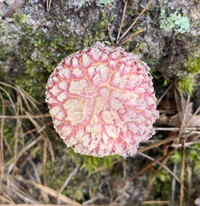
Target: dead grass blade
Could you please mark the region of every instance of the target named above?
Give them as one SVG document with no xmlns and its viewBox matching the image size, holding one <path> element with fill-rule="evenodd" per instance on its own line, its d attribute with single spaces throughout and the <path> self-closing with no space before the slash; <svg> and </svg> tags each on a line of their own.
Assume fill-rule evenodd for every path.
<svg viewBox="0 0 200 206">
<path fill-rule="evenodd" d="M 128 3 L 128 0 L 126 0 L 125 3 L 123 11 L 123 14 L 121 20 L 120 26 L 117 37 L 116 43 L 118 44 L 119 43 L 119 39 L 121 32 L 122 27 L 124 22 L 125 16 L 126 11 Z"/>
<path fill-rule="evenodd" d="M 127 42 L 128 40 L 142 32 L 146 30 L 146 28 L 139 30 L 135 32 L 134 32 L 126 38 L 124 38 L 126 39 L 122 41 L 118 46 L 121 46 Z"/>
<path fill-rule="evenodd" d="M 31 159 L 30 157 L 28 160 L 32 167 L 34 171 L 35 176 L 37 183 L 42 184 L 40 177 L 40 176 L 36 167 L 34 163 Z M 49 204 L 47 203 L 50 203 L 50 201 L 46 193 L 41 193 L 41 195 L 42 195 L 45 202 L 45 203 Z"/>
<path fill-rule="evenodd" d="M 107 167 L 103 165 L 101 166 L 92 172 L 90 173 L 93 174 L 94 174 L 101 171 L 106 169 Z M 112 162 L 111 163 L 111 167 L 115 164 L 121 161 L 122 160 L 116 160 Z"/>
<path fill-rule="evenodd" d="M 185 127 L 189 127 L 188 126 L 191 122 L 195 116 L 196 115 L 200 112 L 200 106 L 194 113 L 192 117 L 190 119 L 185 126 Z"/>
<path fill-rule="evenodd" d="M 184 129 L 186 125 L 186 118 L 188 110 L 188 106 L 190 101 L 190 97 L 188 97 L 187 100 L 185 108 L 183 108 L 184 113 L 183 114 L 183 120 L 182 120 L 180 129 L 179 134 L 182 134 Z"/>
<path fill-rule="evenodd" d="M 16 116 L 17 121 L 19 121 L 18 115 L 16 110 L 15 105 L 10 95 L 4 88 L 0 87 L 0 91 L 1 90 L 6 94 L 8 98 L 11 103 L 13 110 Z M 11 88 L 13 88 L 12 86 Z M 0 81 L 0 83 L 1 83 L 1 82 Z"/>
<path fill-rule="evenodd" d="M 37 188 L 41 190 L 41 191 L 46 193 L 50 195 L 55 198 L 57 198 L 61 201 L 66 203 L 66 204 L 78 206 L 82 205 L 80 204 L 79 203 L 74 201 L 67 197 L 61 194 L 60 194 L 54 190 L 46 186 L 39 184 L 36 183 L 32 181 L 27 181 L 27 182 L 32 184 L 33 185 Z"/>
<path fill-rule="evenodd" d="M 9 200 L 1 195 L 0 196 L 0 202 L 10 204 L 14 204 L 14 202 Z M 2 203 L 1 206 L 3 205 Z"/>
<path fill-rule="evenodd" d="M 185 150 L 185 141 L 183 142 L 183 146 L 182 153 L 183 151 L 182 159 L 181 170 L 180 177 L 181 181 L 180 196 L 180 202 L 179 206 L 183 206 L 184 196 L 184 181 L 185 167 L 185 161 L 186 157 Z"/>
<path fill-rule="evenodd" d="M 160 165 L 157 170 L 156 173 L 151 180 L 148 185 L 144 195 L 144 200 L 147 200 L 149 196 L 149 194 L 154 182 L 155 182 L 155 180 L 160 172 L 160 171 L 164 166 L 164 164 L 165 166 L 170 157 L 172 152 L 169 152 L 162 162 L 161 161 Z"/>
<path fill-rule="evenodd" d="M 26 151 L 32 147 L 39 141 L 42 139 L 42 136 L 39 136 L 37 139 L 33 140 L 32 139 L 28 141 L 22 150 L 18 153 L 16 158 L 12 157 L 14 158 L 12 158 L 8 160 L 10 161 L 6 162 L 6 166 L 8 170 L 7 173 L 9 174 L 12 170 L 14 166 L 18 160 Z"/>
<path fill-rule="evenodd" d="M 112 32 L 111 31 L 109 23 L 107 26 L 108 26 L 108 31 L 110 40 L 112 45 L 115 46 L 117 45 L 115 44 L 112 38 Z"/>
<path fill-rule="evenodd" d="M 73 176 L 75 176 L 78 171 L 79 167 L 78 165 L 69 175 L 64 183 L 61 188 L 59 192 L 61 194 L 65 188 L 66 188 L 70 181 Z"/>
<path fill-rule="evenodd" d="M 51 7 L 52 0 L 46 0 L 46 8 L 47 12 L 49 12 Z"/>
<path fill-rule="evenodd" d="M 31 107 L 35 108 L 38 112 L 39 110 L 37 106 L 38 104 L 39 106 L 39 102 L 38 102 L 33 98 L 25 91 L 20 87 L 19 87 L 17 84 L 16 89 L 20 94 L 21 96 L 24 101 L 24 102 L 28 109 L 28 111 L 32 112 L 32 111 Z"/>
<path fill-rule="evenodd" d="M 152 166 L 158 162 L 159 162 L 165 158 L 167 156 L 165 155 L 162 156 L 151 163 L 149 164 L 141 170 L 136 174 L 130 178 L 129 178 L 128 182 L 131 182 L 132 181 L 138 176 L 144 172 Z"/>
<path fill-rule="evenodd" d="M 119 40 L 122 40 L 131 29 L 137 22 L 139 19 L 143 14 L 146 10 L 153 0 L 150 0 L 142 11 L 134 21 L 131 25 L 124 33 L 120 38 Z"/>
<path fill-rule="evenodd" d="M 141 151 L 141 153 L 150 149 L 154 148 L 159 147 L 159 146 L 172 141 L 177 140 L 182 137 L 184 138 L 186 136 L 184 135 L 180 136 L 174 136 L 167 138 L 163 140 L 161 140 L 151 145 L 147 146 L 143 148 L 138 149 L 137 153 L 140 153 Z"/>
<path fill-rule="evenodd" d="M 142 205 L 155 205 L 153 206 L 160 205 L 169 205 L 170 206 L 170 202 L 168 201 L 144 201 L 143 200 Z"/>
<path fill-rule="evenodd" d="M 49 152 L 50 152 L 52 163 L 56 162 L 55 161 L 55 157 L 53 147 L 51 142 L 49 138 L 47 138 L 47 147 Z"/>
<path fill-rule="evenodd" d="M 16 118 L 23 119 L 28 119 L 30 118 L 26 115 L 21 115 L 15 116 L 11 115 L 13 116 L 9 115 L 4 115 L 6 116 L 0 115 L 0 119 L 4 118 L 7 119 L 18 119 Z M 48 117 L 50 117 L 50 114 L 48 113 L 44 114 L 38 115 L 32 115 L 30 116 L 34 119 L 42 119 Z M 29 114 L 28 111 L 27 113 Z"/>
<path fill-rule="evenodd" d="M 157 103 L 157 105 L 159 105 L 163 98 L 168 92 L 171 88 L 172 88 L 173 84 L 170 84 L 168 87 L 158 100 Z"/>
<path fill-rule="evenodd" d="M 181 183 L 180 179 L 179 179 L 177 175 L 176 177 L 176 174 L 165 165 L 163 165 L 163 168 L 170 174 L 180 183 Z M 143 153 L 139 153 L 139 154 L 148 159 L 152 161 L 155 161 L 155 159 Z M 161 165 L 161 163 L 159 162 L 156 164 Z"/>
<path fill-rule="evenodd" d="M 0 188 L 1 188 L 4 175 L 4 148 L 3 144 L 4 140 L 4 123 L 5 119 L 3 117 L 1 121 L 0 132 L 0 172 L 1 170 L 0 179 Z M 0 96 L 2 108 L 2 114 L 4 117 L 5 113 L 5 105 L 4 100 L 0 92 Z"/>
</svg>

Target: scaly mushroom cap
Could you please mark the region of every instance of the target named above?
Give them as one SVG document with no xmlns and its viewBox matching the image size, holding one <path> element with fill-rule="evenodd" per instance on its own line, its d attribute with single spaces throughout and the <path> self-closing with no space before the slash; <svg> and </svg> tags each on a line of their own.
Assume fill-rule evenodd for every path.
<svg viewBox="0 0 200 206">
<path fill-rule="evenodd" d="M 124 157 L 134 155 L 137 151 L 139 142 L 148 140 L 154 133 L 152 125 L 158 116 L 158 112 L 156 109 L 156 100 L 152 83 L 152 78 L 149 72 L 149 67 L 136 56 L 126 52 L 120 47 L 107 47 L 102 43 L 97 42 L 95 46 L 80 51 L 65 58 L 56 68 L 50 76 L 46 88 L 46 101 L 48 104 L 54 127 L 67 146 L 73 148 L 74 151 L 81 154 L 101 157 L 111 155 L 117 154 Z"/>
</svg>

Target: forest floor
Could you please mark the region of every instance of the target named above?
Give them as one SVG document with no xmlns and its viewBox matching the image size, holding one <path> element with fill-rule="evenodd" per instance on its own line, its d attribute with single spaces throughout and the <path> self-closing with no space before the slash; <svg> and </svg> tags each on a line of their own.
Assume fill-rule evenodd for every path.
<svg viewBox="0 0 200 206">
<path fill-rule="evenodd" d="M 71 205 L 177 205 L 200 205 L 200 48 L 200 28 L 200 4 L 198 0 L 180 1 L 156 0 L 102 1 L 97 1 L 71 0 L 67 1 L 61 0 L 54 1 L 48 0 L 0 0 L 0 204 L 43 204 L 56 205 L 60 204 Z M 117 156 L 101 158 L 80 155 L 67 148 L 54 130 L 45 99 L 45 85 L 50 74 L 62 59 L 72 53 L 94 45 L 98 40 L 108 45 L 122 46 L 125 50 L 139 56 L 141 60 L 147 63 L 151 69 L 160 117 L 154 124 L 156 133 L 149 141 L 141 143 L 137 153 L 134 157 L 122 158 Z M 118 32 L 122 24 L 121 35 L 131 26 L 125 38 L 118 42 Z M 127 41 L 123 42 L 126 37 L 130 37 Z M 138 21 L 132 25 L 139 16 Z"/>
</svg>

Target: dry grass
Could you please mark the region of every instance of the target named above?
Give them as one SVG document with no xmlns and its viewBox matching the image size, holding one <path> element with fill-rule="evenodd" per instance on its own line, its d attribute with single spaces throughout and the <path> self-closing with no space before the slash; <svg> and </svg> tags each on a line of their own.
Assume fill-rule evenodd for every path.
<svg viewBox="0 0 200 206">
<path fill-rule="evenodd" d="M 13 86 L 0 82 L 0 168 L 0 203 L 7 204 L 55 204 L 79 205 L 81 204 L 62 194 L 65 188 L 67 188 L 69 183 L 79 170 L 79 166 L 74 167 L 74 169 L 68 177 L 63 183 L 61 188 L 57 191 L 48 186 L 45 169 L 46 163 L 50 160 L 53 164 L 55 159 L 53 146 L 48 134 L 54 134 L 52 127 L 51 120 L 48 113 L 41 111 L 42 106 L 22 89 L 18 86 Z M 174 85 L 170 85 L 159 99 L 158 103 L 161 104 L 166 95 L 170 93 L 173 94 L 177 109 L 177 115 L 180 123 L 174 127 L 173 126 L 157 127 L 157 131 L 168 131 L 168 136 L 158 140 L 151 140 L 144 146 L 139 148 L 138 154 L 151 162 L 146 165 L 138 172 L 128 177 L 126 171 L 126 160 L 123 164 L 123 177 L 124 181 L 119 189 L 120 195 L 113 200 L 113 193 L 110 189 L 110 204 L 115 205 L 119 205 L 124 204 L 124 199 L 128 198 L 128 185 L 144 173 L 156 166 L 157 170 L 147 185 L 142 205 L 170 205 L 170 200 L 159 201 L 150 199 L 155 183 L 161 171 L 165 170 L 172 178 L 171 203 L 177 196 L 177 188 L 175 183 L 180 184 L 179 198 L 180 196 L 179 205 L 183 206 L 184 201 L 191 201 L 192 168 L 186 155 L 186 149 L 193 145 L 200 143 L 200 128 L 197 126 L 189 126 L 200 110 L 200 108 L 188 119 L 188 114 L 190 102 L 190 97 L 185 100 Z M 32 155 L 32 151 L 40 153 L 42 149 L 42 172 L 38 170 Z M 88 204 L 92 204 L 98 201 L 104 200 L 104 194 L 95 194 L 95 196 L 91 193 L 87 201 L 83 202 L 84 205 Z M 182 154 L 179 173 L 177 171 L 177 164 L 170 161 L 172 154 L 179 150 Z M 176 111 L 162 110 L 161 115 L 172 115 Z M 12 137 L 6 136 L 6 127 L 12 127 Z M 90 174 L 93 175 L 106 169 L 103 165 Z M 147 154 L 153 150 L 158 152 L 155 158 Z M 117 160 L 111 163 L 111 167 L 122 162 L 121 160 Z M 188 191 L 188 197 L 186 198 L 186 191 Z M 28 163 L 30 168 L 25 168 Z"/>
<path fill-rule="evenodd" d="M 54 162 L 54 153 L 52 144 L 48 137 L 48 132 L 51 122 L 48 114 L 43 114 L 39 108 L 40 104 L 25 92 L 24 90 L 17 86 L 15 87 L 2 82 L 0 82 L 0 110 L 1 114 L 0 119 L 1 124 L 0 141 L 0 183 L 0 203 L 11 204 L 19 203 L 38 204 L 43 203 L 48 204 L 50 203 L 49 196 L 53 197 L 65 204 L 74 205 L 79 205 L 78 203 L 46 186 L 45 181 L 45 173 L 43 170 L 43 183 L 29 151 L 34 147 L 42 147 L 43 153 L 43 160 L 42 164 L 44 170 L 47 159 L 47 152 L 49 152 L 52 162 Z M 28 161 L 31 164 L 33 169 L 33 175 L 28 171 L 29 181 L 20 175 L 20 171 Z M 13 135 L 11 139 L 8 139 L 4 134 L 5 128 L 9 125 L 13 127 Z M 36 199 L 34 193 L 36 189 L 41 191 L 41 195 Z"/>
</svg>

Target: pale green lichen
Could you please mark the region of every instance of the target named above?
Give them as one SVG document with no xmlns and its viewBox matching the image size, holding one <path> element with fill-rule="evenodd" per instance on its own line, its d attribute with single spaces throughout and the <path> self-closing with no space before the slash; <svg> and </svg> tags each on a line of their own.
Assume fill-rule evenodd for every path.
<svg viewBox="0 0 200 206">
<path fill-rule="evenodd" d="M 163 28 L 165 32 L 174 32 L 175 34 L 188 32 L 190 29 L 190 19 L 186 16 L 177 11 L 168 15 L 166 13 L 165 9 L 161 9 L 160 20 L 160 27 L 162 30 Z"/>
</svg>

